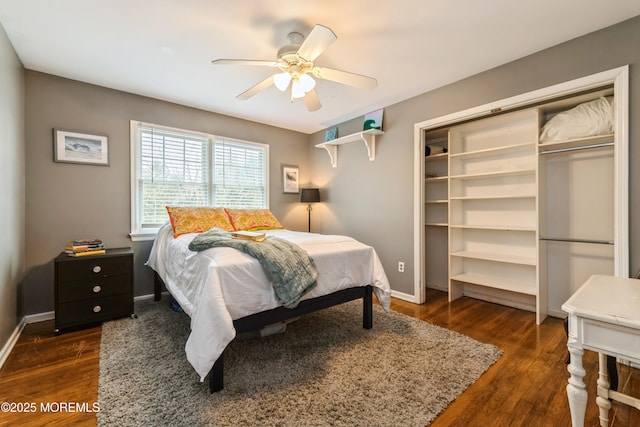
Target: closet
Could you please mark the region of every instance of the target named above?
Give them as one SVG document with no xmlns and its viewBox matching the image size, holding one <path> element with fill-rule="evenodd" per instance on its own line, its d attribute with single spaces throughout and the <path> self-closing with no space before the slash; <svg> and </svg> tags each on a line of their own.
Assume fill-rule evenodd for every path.
<svg viewBox="0 0 640 427">
<path fill-rule="evenodd" d="M 539 146 L 540 188 L 541 199 L 539 232 L 540 236 L 540 256 L 545 269 L 541 271 L 541 280 L 546 280 L 549 298 L 549 314 L 561 315 L 560 306 L 593 274 L 615 275 L 615 218 L 614 214 L 615 164 L 615 136 L 612 132 L 598 135 L 561 141 L 541 142 Z M 540 108 L 542 124 L 546 123 L 558 113 L 576 105 L 586 105 L 594 97 L 612 97 L 613 89 L 605 89 L 600 91 L 547 104 Z"/>
<path fill-rule="evenodd" d="M 599 274 L 628 276 L 628 228 L 626 121 L 626 111 L 614 98 L 625 92 L 619 75 L 625 71 L 617 70 L 612 75 L 617 77 L 586 88 L 577 82 L 573 91 L 560 93 L 554 88 L 549 89 L 546 95 L 511 107 L 469 112 L 416 124 L 416 147 L 421 160 L 415 162 L 419 173 L 416 197 L 417 262 L 420 268 L 416 280 L 416 302 L 423 302 L 426 287 L 448 291 L 450 302 L 464 295 L 534 311 L 539 324 L 548 315 L 564 317 L 560 307 L 590 275 Z"/>
<path fill-rule="evenodd" d="M 429 132 L 425 134 L 424 157 L 424 202 L 425 206 L 424 221 L 424 239 L 429 242 L 424 257 L 426 275 L 426 286 L 437 288 L 439 284 L 447 283 L 448 277 L 448 215 L 449 209 L 448 184 L 448 149 L 449 133 L 448 128 Z"/>
</svg>

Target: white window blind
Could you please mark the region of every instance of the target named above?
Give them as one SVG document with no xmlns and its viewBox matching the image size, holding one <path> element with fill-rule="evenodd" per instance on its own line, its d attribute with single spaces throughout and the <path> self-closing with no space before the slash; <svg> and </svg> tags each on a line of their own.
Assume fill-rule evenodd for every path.
<svg viewBox="0 0 640 427">
<path fill-rule="evenodd" d="M 143 196 L 139 203 L 142 203 L 142 222 L 144 226 L 157 228 L 168 219 L 166 206 L 204 206 L 209 205 L 208 179 L 206 175 L 209 168 L 208 163 L 208 140 L 204 136 L 179 134 L 168 130 L 157 129 L 147 126 L 141 126 L 139 130 L 140 146 L 140 191 Z"/>
<path fill-rule="evenodd" d="M 236 208 L 267 208 L 268 176 L 268 145 L 236 140 L 200 133 L 132 121 L 132 236 L 154 234 L 160 226 L 168 220 L 166 206 L 220 206 Z"/>
<path fill-rule="evenodd" d="M 265 208 L 266 194 L 265 151 L 261 146 L 233 141 L 227 139 L 215 138 L 214 183 L 214 197 L 216 205 L 234 208 Z"/>
</svg>

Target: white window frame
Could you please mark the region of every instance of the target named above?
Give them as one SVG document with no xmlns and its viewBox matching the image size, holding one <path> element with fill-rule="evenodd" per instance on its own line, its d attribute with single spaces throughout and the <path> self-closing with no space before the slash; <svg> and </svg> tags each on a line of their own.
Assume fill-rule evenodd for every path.
<svg viewBox="0 0 640 427">
<path fill-rule="evenodd" d="M 138 131 L 139 127 L 143 126 L 196 136 L 206 137 L 209 148 L 209 157 L 210 167 L 207 172 L 208 190 L 211 201 L 214 197 L 214 182 L 213 182 L 215 163 L 215 140 L 222 140 L 245 145 L 251 145 L 259 147 L 264 150 L 265 171 L 265 193 L 264 208 L 269 208 L 269 145 L 255 142 L 247 141 L 199 132 L 131 120 L 130 123 L 130 163 L 131 171 L 130 175 L 131 193 L 131 230 L 129 235 L 132 241 L 138 241 L 153 240 L 155 237 L 159 228 L 143 227 L 140 199 L 140 174 L 139 159 L 140 141 L 138 141 Z"/>
</svg>

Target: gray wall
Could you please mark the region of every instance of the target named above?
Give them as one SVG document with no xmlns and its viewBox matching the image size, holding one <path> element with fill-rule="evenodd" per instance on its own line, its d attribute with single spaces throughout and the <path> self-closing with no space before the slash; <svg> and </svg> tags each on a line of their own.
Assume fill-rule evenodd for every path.
<svg viewBox="0 0 640 427">
<path fill-rule="evenodd" d="M 24 71 L 21 63 L 7 37 L 3 29 L 0 25 L 0 95 L 0 151 L 0 206 L 2 210 L 3 236 L 0 240 L 0 350 L 17 326 L 17 290 L 24 273 L 25 239 L 25 224 L 24 219 L 25 193 L 24 108 Z"/>
<path fill-rule="evenodd" d="M 356 142 L 339 147 L 338 168 L 331 168 L 327 153 L 313 147 L 324 139 L 324 131 L 309 136 L 246 121 L 30 71 L 26 71 L 26 260 L 27 273 L 21 288 L 23 314 L 51 311 L 53 307 L 53 259 L 70 238 L 99 236 L 111 247 L 132 245 L 136 253 L 136 295 L 151 293 L 151 273 L 143 264 L 150 248 L 150 242 L 132 243 L 129 239 L 129 120 L 134 119 L 270 144 L 271 208 L 288 228 L 306 230 L 306 211 L 296 195 L 281 194 L 280 164 L 296 164 L 300 166 L 302 184 L 308 183 L 322 187 L 323 203 L 315 205 L 312 215 L 312 230 L 327 233 L 349 234 L 375 247 L 389 276 L 393 290 L 413 294 L 413 123 L 631 63 L 630 152 L 632 166 L 640 155 L 636 148 L 640 118 L 634 115 L 640 101 L 640 49 L 640 17 L 568 42 L 483 73 L 385 108 L 384 126 L 386 133 L 378 139 L 376 160 L 369 163 L 364 145 Z M 107 167 L 54 163 L 52 159 L 52 128 L 104 134 L 110 138 L 111 166 Z M 640 268 L 639 252 L 640 238 L 633 238 L 640 224 L 633 214 L 640 211 L 640 197 L 636 190 L 640 172 L 631 167 L 630 201 L 631 270 Z M 360 130 L 362 118 L 339 125 L 340 136 Z M 398 260 L 406 263 L 405 273 L 396 272 Z"/>
<path fill-rule="evenodd" d="M 630 69 L 630 273 L 634 274 L 640 267 L 640 194 L 638 190 L 640 170 L 634 167 L 640 160 L 640 115 L 640 16 L 584 36 L 394 105 L 385 107 L 383 125 L 386 133 L 378 138 L 376 161 L 369 163 L 363 143 L 350 143 L 339 147 L 338 167 L 332 170 L 326 152 L 312 147 L 323 141 L 324 131 L 311 135 L 310 146 L 314 181 L 324 190 L 326 202 L 322 209 L 314 210 L 315 217 L 321 222 L 323 233 L 347 233 L 374 246 L 379 254 L 394 290 L 413 295 L 413 257 L 414 234 L 413 225 L 413 125 L 419 122 L 628 64 Z M 360 130 L 362 118 L 339 125 L 339 136 Z M 405 273 L 397 273 L 397 261 L 405 261 Z"/>
<path fill-rule="evenodd" d="M 308 135 L 165 102 L 32 71 L 26 72 L 26 228 L 27 274 L 21 289 L 23 314 L 53 311 L 53 258 L 63 250 L 67 241 L 76 238 L 101 238 L 108 247 L 133 247 L 135 254 L 135 295 L 152 293 L 152 273 L 145 265 L 152 242 L 131 242 L 128 236 L 130 229 L 130 119 L 270 144 L 270 208 L 288 229 L 306 230 L 306 207 L 299 203 L 299 195 L 282 193 L 281 163 L 300 166 L 300 183 L 309 181 L 310 171 L 307 146 Z M 109 140 L 110 166 L 83 165 L 53 162 L 52 128 L 105 135 Z"/>
</svg>

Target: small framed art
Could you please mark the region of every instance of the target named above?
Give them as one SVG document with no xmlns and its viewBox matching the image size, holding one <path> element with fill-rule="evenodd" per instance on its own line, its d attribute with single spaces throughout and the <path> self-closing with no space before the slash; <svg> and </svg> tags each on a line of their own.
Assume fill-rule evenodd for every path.
<svg viewBox="0 0 640 427">
<path fill-rule="evenodd" d="M 108 138 L 105 136 L 101 136 L 54 129 L 54 162 L 60 162 L 109 166 Z"/>
<path fill-rule="evenodd" d="M 337 139 L 338 135 L 338 129 L 339 128 L 336 127 L 326 130 L 325 135 L 325 142 L 331 141 Z"/>
<path fill-rule="evenodd" d="M 282 165 L 283 193 L 299 193 L 299 170 L 298 166 L 286 165 Z"/>
<path fill-rule="evenodd" d="M 382 125 L 383 115 L 384 109 L 380 109 L 375 111 L 368 113 L 364 116 L 363 130 L 367 130 L 372 129 L 382 130 Z"/>
</svg>

